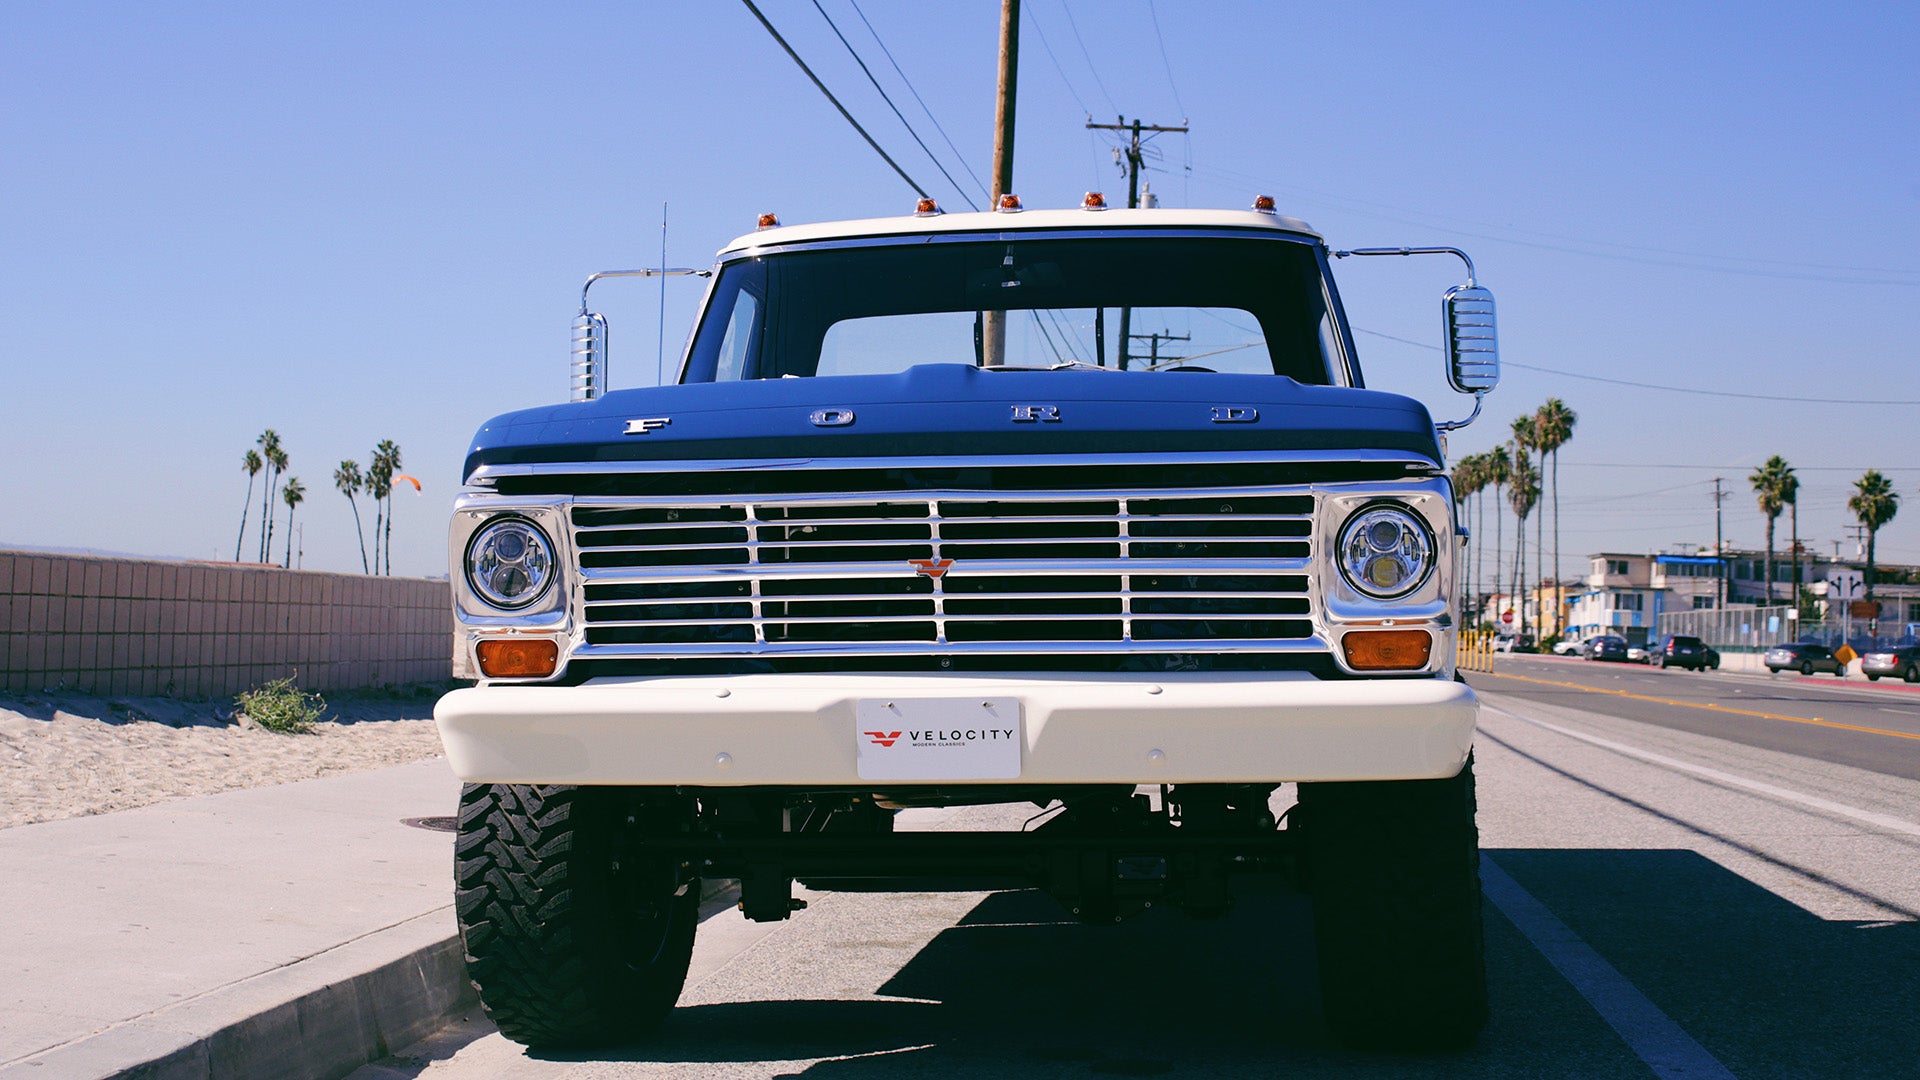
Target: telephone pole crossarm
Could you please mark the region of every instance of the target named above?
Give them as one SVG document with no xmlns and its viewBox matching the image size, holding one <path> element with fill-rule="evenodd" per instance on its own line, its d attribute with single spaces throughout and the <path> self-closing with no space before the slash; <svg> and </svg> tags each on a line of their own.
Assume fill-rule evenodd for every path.
<svg viewBox="0 0 1920 1080">
<path fill-rule="evenodd" d="M 1179 126 L 1143 124 L 1139 119 L 1129 122 L 1121 115 L 1115 124 L 1094 123 L 1089 116 L 1086 129 L 1130 132 L 1130 139 L 1126 148 L 1129 184 L 1127 207 L 1132 210 L 1139 207 L 1139 177 L 1144 161 L 1141 150 L 1142 133 L 1184 133 L 1189 130 L 1184 124 Z M 1119 370 L 1129 370 L 1129 349 L 1131 340 L 1138 335 L 1131 334 L 1131 308 L 1122 307 L 1120 311 L 1117 366 Z"/>
</svg>

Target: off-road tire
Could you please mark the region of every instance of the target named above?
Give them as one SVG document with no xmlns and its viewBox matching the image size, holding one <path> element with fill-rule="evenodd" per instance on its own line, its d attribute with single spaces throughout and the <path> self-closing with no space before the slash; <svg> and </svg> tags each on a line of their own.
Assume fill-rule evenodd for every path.
<svg viewBox="0 0 1920 1080">
<path fill-rule="evenodd" d="M 1324 1011 L 1330 1027 L 1344 1042 L 1359 1048 L 1410 1051 L 1456 1050 L 1468 1046 L 1487 1021 L 1487 1000 L 1472 757 L 1452 779 L 1302 784 L 1290 827 L 1302 830 L 1304 871 L 1311 900 Z"/>
<path fill-rule="evenodd" d="M 510 1040 L 540 1048 L 578 1048 L 631 1042 L 656 1028 L 673 1006 L 684 984 L 697 922 L 698 882 L 673 861 L 623 856 L 623 840 L 637 830 L 675 827 L 671 812 L 624 789 L 496 784 L 463 786 L 456 849 L 456 911 L 470 977 L 490 1018 Z"/>
</svg>

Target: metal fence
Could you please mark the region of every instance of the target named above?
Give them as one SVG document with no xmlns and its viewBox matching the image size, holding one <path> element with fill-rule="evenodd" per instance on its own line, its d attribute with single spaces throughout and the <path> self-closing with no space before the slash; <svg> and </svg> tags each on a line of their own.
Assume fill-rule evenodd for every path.
<svg viewBox="0 0 1920 1080">
<path fill-rule="evenodd" d="M 1757 652 L 1777 643 L 1803 641 L 1823 644 L 1836 648 L 1844 641 L 1860 652 L 1915 644 L 1920 624 L 1880 622 L 1877 635 L 1871 632 L 1869 621 L 1836 615 L 1826 620 L 1795 618 L 1795 610 L 1788 606 L 1767 607 L 1735 607 L 1662 613 L 1657 633 L 1696 636 L 1720 652 Z"/>
</svg>

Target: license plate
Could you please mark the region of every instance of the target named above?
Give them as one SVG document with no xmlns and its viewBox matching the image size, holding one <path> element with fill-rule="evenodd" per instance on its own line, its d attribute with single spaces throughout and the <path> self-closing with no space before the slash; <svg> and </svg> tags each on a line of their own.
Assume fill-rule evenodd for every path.
<svg viewBox="0 0 1920 1080">
<path fill-rule="evenodd" d="M 1018 698 L 940 698 L 863 699 L 856 703 L 857 772 L 865 780 L 990 780 L 1019 778 L 1023 743 L 1020 702 Z"/>
</svg>

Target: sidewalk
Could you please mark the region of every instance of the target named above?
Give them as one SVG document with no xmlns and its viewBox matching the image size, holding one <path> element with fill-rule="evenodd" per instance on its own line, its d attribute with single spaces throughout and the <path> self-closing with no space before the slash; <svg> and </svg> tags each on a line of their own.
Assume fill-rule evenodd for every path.
<svg viewBox="0 0 1920 1080">
<path fill-rule="evenodd" d="M 0 1080 L 90 1080 L 138 1069 L 142 1078 L 336 1077 L 423 1037 L 471 1005 L 452 915 L 452 833 L 409 826 L 404 819 L 447 817 L 455 811 L 459 786 L 443 758 L 404 766 L 187 799 L 117 813 L 0 829 Z"/>
</svg>

